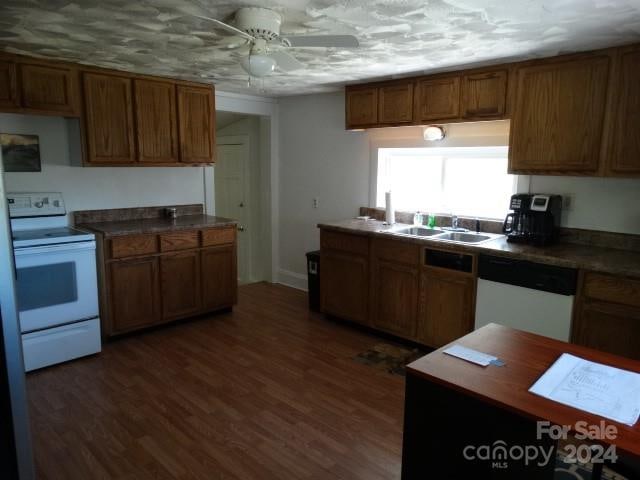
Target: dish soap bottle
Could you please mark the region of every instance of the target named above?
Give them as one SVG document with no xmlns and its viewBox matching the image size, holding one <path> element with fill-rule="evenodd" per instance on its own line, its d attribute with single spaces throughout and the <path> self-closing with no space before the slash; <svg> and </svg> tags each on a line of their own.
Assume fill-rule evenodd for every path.
<svg viewBox="0 0 640 480">
<path fill-rule="evenodd" d="M 423 214 L 420 212 L 418 211 L 414 214 L 413 219 L 413 224 L 417 226 L 422 226 L 423 224 L 423 219 L 424 221 Z"/>
<path fill-rule="evenodd" d="M 428 221 L 427 226 L 430 228 L 435 228 L 436 226 L 436 220 L 435 215 L 431 214 L 428 214 Z"/>
</svg>

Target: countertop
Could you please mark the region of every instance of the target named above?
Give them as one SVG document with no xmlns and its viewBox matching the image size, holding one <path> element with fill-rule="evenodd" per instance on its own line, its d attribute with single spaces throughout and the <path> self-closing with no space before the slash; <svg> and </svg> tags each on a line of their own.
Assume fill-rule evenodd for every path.
<svg viewBox="0 0 640 480">
<path fill-rule="evenodd" d="M 200 214 L 195 215 L 187 215 L 179 216 L 175 219 L 165 218 L 147 218 L 116 221 L 92 222 L 82 223 L 75 226 L 80 228 L 103 234 L 107 238 L 116 236 L 155 233 L 194 229 L 222 227 L 236 225 L 237 221 L 227 218 Z"/>
<path fill-rule="evenodd" d="M 378 220 L 367 220 L 351 219 L 349 220 L 317 224 L 319 228 L 323 228 L 351 233 L 395 239 L 402 241 L 416 243 L 431 247 L 470 253 L 479 253 L 505 257 L 564 267 L 574 268 L 625 276 L 640 277 L 640 252 L 566 243 L 559 243 L 551 246 L 543 247 L 510 243 L 503 237 L 477 245 L 458 244 L 430 239 L 395 235 L 388 233 L 391 227 Z M 396 223 L 395 228 L 402 225 Z"/>
</svg>

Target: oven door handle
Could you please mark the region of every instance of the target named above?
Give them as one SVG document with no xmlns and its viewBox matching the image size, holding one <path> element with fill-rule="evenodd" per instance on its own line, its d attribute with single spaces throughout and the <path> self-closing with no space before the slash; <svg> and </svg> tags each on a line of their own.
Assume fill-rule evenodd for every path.
<svg viewBox="0 0 640 480">
<path fill-rule="evenodd" d="M 76 242 L 60 244 L 55 244 L 30 247 L 14 248 L 15 257 L 26 255 L 44 253 L 59 253 L 84 250 L 95 250 L 96 246 L 95 241 L 84 241 L 82 242 Z"/>
</svg>

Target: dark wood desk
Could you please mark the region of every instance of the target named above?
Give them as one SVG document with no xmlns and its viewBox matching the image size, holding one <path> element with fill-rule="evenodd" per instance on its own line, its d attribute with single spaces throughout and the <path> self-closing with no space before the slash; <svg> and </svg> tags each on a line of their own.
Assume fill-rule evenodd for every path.
<svg viewBox="0 0 640 480">
<path fill-rule="evenodd" d="M 575 426 L 578 421 L 585 421 L 589 425 L 613 425 L 617 430 L 617 439 L 600 442 L 615 444 L 619 452 L 640 456 L 640 421 L 632 427 L 605 419 L 532 394 L 527 391 L 562 353 L 570 353 L 589 360 L 640 373 L 640 361 L 633 360 L 494 324 L 490 324 L 459 339 L 455 343 L 496 356 L 505 362 L 505 366 L 479 366 L 442 353 L 446 346 L 408 365 L 406 391 L 402 479 L 407 480 L 430 478 L 434 471 L 447 466 L 448 472 L 443 478 L 553 478 L 552 467 L 526 466 L 510 460 L 507 468 L 499 468 L 490 461 L 468 461 L 462 453 L 466 445 L 492 445 L 500 439 L 510 445 L 533 445 L 545 448 L 555 444 L 549 438 L 537 439 L 537 421 L 545 420 L 557 425 Z"/>
</svg>

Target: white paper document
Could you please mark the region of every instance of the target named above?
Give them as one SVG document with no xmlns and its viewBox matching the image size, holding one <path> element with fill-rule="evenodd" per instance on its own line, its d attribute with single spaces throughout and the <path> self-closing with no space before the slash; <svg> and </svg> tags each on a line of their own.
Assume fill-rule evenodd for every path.
<svg viewBox="0 0 640 480">
<path fill-rule="evenodd" d="M 565 353 L 560 356 L 556 361 L 536 382 L 529 390 L 530 392 L 569 406 L 619 422 L 631 426 L 636 423 L 640 414 L 640 374 L 616 368 L 593 362 Z"/>
<path fill-rule="evenodd" d="M 468 348 L 455 344 L 442 351 L 445 353 L 468 361 L 482 366 L 487 366 L 497 359 L 497 357 L 493 356 Z"/>
</svg>

